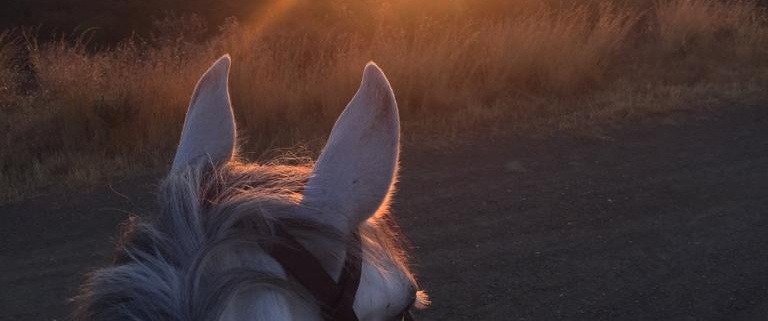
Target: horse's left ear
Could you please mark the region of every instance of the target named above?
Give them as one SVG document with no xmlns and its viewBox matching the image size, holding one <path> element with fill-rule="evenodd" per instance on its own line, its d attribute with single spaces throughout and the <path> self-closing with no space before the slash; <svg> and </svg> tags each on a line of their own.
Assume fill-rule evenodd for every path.
<svg viewBox="0 0 768 321">
<path fill-rule="evenodd" d="M 234 150 L 236 130 L 228 89 L 228 78 L 230 63 L 230 55 L 225 55 L 216 61 L 199 80 L 195 88 L 186 116 L 179 145 L 173 163 L 171 171 L 176 172 L 191 164 L 198 162 L 211 162 L 216 165 L 228 161 L 232 156 Z"/>
<path fill-rule="evenodd" d="M 306 187 L 302 205 L 321 217 L 322 222 L 328 223 L 345 233 L 353 232 L 358 225 L 375 214 L 386 201 L 396 177 L 399 149 L 399 117 L 396 101 L 390 85 L 383 72 L 374 63 L 369 63 L 365 68 L 361 85 L 357 92 L 340 116 L 335 124 L 328 141 L 315 166 Z"/>
</svg>

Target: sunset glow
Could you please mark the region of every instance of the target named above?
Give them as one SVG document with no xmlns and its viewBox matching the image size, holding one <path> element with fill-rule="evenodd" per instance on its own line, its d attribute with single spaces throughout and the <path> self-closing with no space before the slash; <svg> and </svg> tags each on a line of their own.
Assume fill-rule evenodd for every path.
<svg viewBox="0 0 768 321">
<path fill-rule="evenodd" d="M 768 201 L 768 1 L 756 0 L 7 0 L 0 11 L 0 219 L 0 320 L 322 320 L 465 320 L 765 320 L 768 313 Z"/>
<path fill-rule="evenodd" d="M 283 19 L 291 19 L 285 15 L 288 14 L 292 8 L 295 8 L 297 4 L 303 0 L 278 0 L 269 2 L 264 9 L 257 11 L 251 14 L 244 20 L 247 27 L 253 34 L 257 35 L 262 33 L 266 27 L 272 25 L 276 22 Z"/>
</svg>

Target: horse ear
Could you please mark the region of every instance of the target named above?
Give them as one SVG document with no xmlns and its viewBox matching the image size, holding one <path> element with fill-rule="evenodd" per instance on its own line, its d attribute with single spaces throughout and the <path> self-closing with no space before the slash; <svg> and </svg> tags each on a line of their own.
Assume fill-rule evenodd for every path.
<svg viewBox="0 0 768 321">
<path fill-rule="evenodd" d="M 199 80 L 194 90 L 186 116 L 179 145 L 173 163 L 171 172 L 178 171 L 191 164 L 202 161 L 210 161 L 216 164 L 228 161 L 232 156 L 235 144 L 236 128 L 228 91 L 228 75 L 231 61 L 229 55 L 224 55 L 211 66 Z"/>
<path fill-rule="evenodd" d="M 365 68 L 361 85 L 334 125 L 328 141 L 315 166 L 306 187 L 302 204 L 306 208 L 317 211 L 317 215 L 323 215 L 322 222 L 327 222 L 345 233 L 353 231 L 361 223 L 375 214 L 378 209 L 385 204 L 396 177 L 399 149 L 399 117 L 396 101 L 389 83 L 381 69 L 371 62 Z"/>
</svg>

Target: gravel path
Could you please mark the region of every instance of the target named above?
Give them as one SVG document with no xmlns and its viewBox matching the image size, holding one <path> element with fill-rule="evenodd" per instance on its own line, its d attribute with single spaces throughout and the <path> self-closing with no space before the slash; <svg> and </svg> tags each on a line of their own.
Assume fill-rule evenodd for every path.
<svg viewBox="0 0 768 321">
<path fill-rule="evenodd" d="M 418 314 L 425 320 L 764 320 L 768 315 L 768 108 L 752 108 L 683 116 L 631 125 L 596 139 L 564 132 L 543 138 L 502 137 L 446 148 L 404 148 L 401 177 L 394 209 L 414 248 L 414 261 L 424 287 L 432 294 L 433 307 Z M 153 208 L 155 174 L 78 192 L 50 195 L 0 206 L 0 320 L 66 320 L 68 298 L 74 294 L 84 272 L 108 261 L 116 226 L 131 213 L 147 213 Z"/>
</svg>

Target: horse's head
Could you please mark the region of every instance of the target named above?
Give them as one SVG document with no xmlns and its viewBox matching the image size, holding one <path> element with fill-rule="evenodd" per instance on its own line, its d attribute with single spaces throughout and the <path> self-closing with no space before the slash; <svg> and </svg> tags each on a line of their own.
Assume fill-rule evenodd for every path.
<svg viewBox="0 0 768 321">
<path fill-rule="evenodd" d="M 426 303 L 426 297 L 419 293 L 388 211 L 389 201 L 397 175 L 399 147 L 399 117 L 394 94 L 384 74 L 374 63 L 365 66 L 361 87 L 336 122 L 326 145 L 315 165 L 294 166 L 245 164 L 237 160 L 236 128 L 228 91 L 229 56 L 219 59 L 200 79 L 193 94 L 171 171 L 161 186 L 160 197 L 161 213 L 155 223 L 131 220 L 117 249 L 114 266 L 96 271 L 89 276 L 78 299 L 77 316 L 82 319 L 133 320 L 325 320 L 333 319 L 390 320 L 400 319 L 411 306 Z"/>
</svg>

